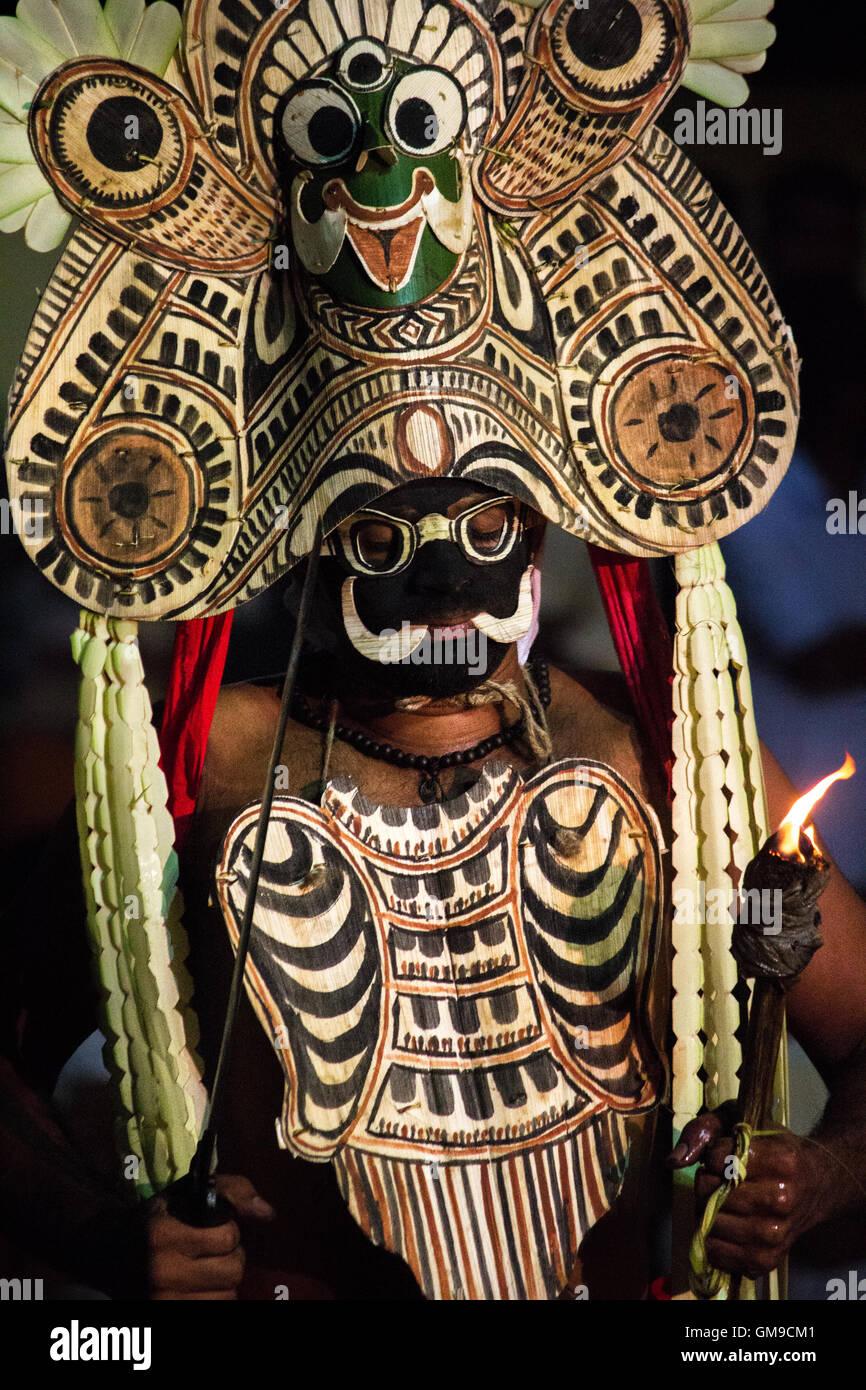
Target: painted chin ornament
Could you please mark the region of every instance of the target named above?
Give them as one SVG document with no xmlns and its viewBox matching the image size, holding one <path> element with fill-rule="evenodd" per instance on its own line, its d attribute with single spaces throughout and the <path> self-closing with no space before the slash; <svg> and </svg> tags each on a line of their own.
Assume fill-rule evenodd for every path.
<svg viewBox="0 0 866 1390">
<path fill-rule="evenodd" d="M 10 497 L 42 522 L 21 539 L 46 578 L 86 608 L 72 646 L 83 672 L 76 790 L 90 924 L 106 987 L 105 1025 L 118 1096 L 121 1151 L 140 1155 L 143 1193 L 188 1170 L 205 1109 L 179 922 L 172 826 L 135 639 L 135 619 L 214 619 L 260 592 L 308 554 L 320 529 L 339 554 L 350 518 L 383 509 L 385 493 L 418 480 L 487 487 L 621 557 L 675 555 L 680 582 L 674 687 L 674 883 L 731 889 L 730 870 L 751 860 L 766 819 L 745 657 L 716 542 L 761 510 L 782 478 L 794 446 L 797 361 L 791 337 L 750 248 L 706 181 L 652 121 L 683 80 L 716 102 L 739 104 L 774 30 L 717 0 L 551 0 L 537 8 L 491 0 L 189 0 L 178 57 L 173 7 L 25 0 L 0 34 L 0 159 L 19 172 L 0 182 L 0 226 L 48 248 L 79 218 L 40 303 L 14 380 L 6 439 Z M 655 1059 L 640 1040 L 639 1016 L 658 910 L 657 835 L 634 795 L 604 767 L 559 763 L 522 787 L 489 767 L 450 828 L 447 807 L 375 808 L 333 787 L 320 807 L 279 806 L 248 983 L 263 1020 L 287 1020 L 285 1143 L 300 1153 L 337 1154 L 350 1203 L 370 1234 L 406 1254 L 429 1293 L 547 1297 L 619 1183 L 624 1115 L 656 1101 Z M 701 949 L 698 925 L 674 923 L 675 1110 L 681 1123 L 735 1079 L 737 1007 L 722 928 Z M 191 769 L 180 810 L 191 813 L 220 674 L 219 623 L 179 624 L 181 653 L 196 650 L 208 711 L 173 763 Z M 248 824 L 241 817 L 225 848 L 223 912 L 236 929 Z M 502 1284 L 496 1263 L 510 1235 L 539 1221 L 538 1193 L 547 1227 Z M 615 623 L 621 652 L 641 651 L 640 609 L 623 604 Z M 340 599 L 361 646 L 375 638 L 348 575 Z M 582 1059 L 570 1031 L 587 1011 L 607 1031 Z M 327 969 L 299 931 L 324 921 L 335 945 Z M 414 1200 L 428 1204 L 432 1260 L 418 1252 Z M 626 594 L 626 565 L 607 571 L 606 597 Z M 573 917 L 589 933 L 582 958 L 568 954 Z M 420 887 L 443 920 L 415 921 Z M 410 1058 L 424 1052 L 423 1080 L 409 1081 Z M 515 824 L 534 827 L 529 848 L 514 839 Z M 483 1209 L 496 1236 L 471 1225 Z"/>
</svg>

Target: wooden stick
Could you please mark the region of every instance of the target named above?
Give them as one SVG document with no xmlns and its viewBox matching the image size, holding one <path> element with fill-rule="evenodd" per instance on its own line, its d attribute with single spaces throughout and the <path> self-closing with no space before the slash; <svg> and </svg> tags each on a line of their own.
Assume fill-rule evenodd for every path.
<svg viewBox="0 0 866 1390">
<path fill-rule="evenodd" d="M 754 979 L 754 984 L 736 1104 L 737 1122 L 758 1133 L 771 1126 L 774 1080 L 785 1015 L 784 996 L 821 944 L 817 900 L 828 882 L 830 865 L 802 831 L 796 856 L 780 853 L 778 835 L 771 836 L 747 866 L 743 876 L 740 913 L 733 929 L 731 949 L 744 979 Z M 743 1276 L 735 1275 L 726 1283 L 729 1301 L 739 1301 Z M 700 1277 L 704 1280 L 708 1271 L 704 1267 Z M 705 1239 L 711 1227 L 704 1228 Z"/>
<path fill-rule="evenodd" d="M 772 1120 L 773 1085 L 784 1016 L 784 987 L 777 981 L 758 979 L 754 985 L 737 1102 L 737 1121 L 749 1125 L 753 1130 L 764 1129 Z"/>
<path fill-rule="evenodd" d="M 242 988 L 260 869 L 264 854 L 275 785 L 275 770 L 281 756 L 306 626 L 314 594 L 323 534 L 321 519 L 317 525 L 304 579 L 298 616 L 283 687 L 281 703 L 258 819 L 249 876 L 248 891 L 236 954 L 219 1053 L 205 1117 L 205 1125 L 186 1178 L 176 1185 L 177 1191 L 169 1206 L 170 1212 L 188 1224 L 202 1226 L 221 1224 L 232 1216 L 219 1198 L 211 1180 L 216 1153 L 218 1113 L 224 1092 L 223 1079 L 227 1071 Z"/>
</svg>

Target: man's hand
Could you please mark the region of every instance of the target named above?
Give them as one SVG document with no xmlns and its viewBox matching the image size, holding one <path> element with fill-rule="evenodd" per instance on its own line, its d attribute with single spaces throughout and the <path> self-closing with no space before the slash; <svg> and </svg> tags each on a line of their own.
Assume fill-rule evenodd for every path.
<svg viewBox="0 0 866 1390">
<path fill-rule="evenodd" d="M 821 1161 L 821 1149 L 780 1126 L 778 1135 L 751 1139 L 745 1180 L 729 1193 L 718 1213 L 706 1244 L 707 1258 L 716 1269 L 754 1279 L 776 1269 L 796 1239 L 822 1219 L 827 1163 Z M 731 1125 L 727 1106 L 718 1111 L 700 1116 L 687 1125 L 669 1161 L 674 1169 L 689 1166 L 700 1158 L 702 1163 L 695 1182 L 698 1220 L 711 1194 L 735 1173 L 735 1140 L 724 1131 Z"/>
<path fill-rule="evenodd" d="M 199 1228 L 186 1225 L 168 1214 L 164 1199 L 157 1197 L 152 1202 L 148 1225 L 149 1258 L 148 1263 L 150 1298 L 156 1300 L 234 1300 L 243 1276 L 245 1263 L 239 1227 L 234 1220 L 216 1227 Z M 261 1221 L 274 1219 L 275 1211 L 257 1194 L 248 1179 L 236 1176 L 221 1176 L 216 1179 L 217 1189 L 233 1206 L 239 1216 Z"/>
</svg>

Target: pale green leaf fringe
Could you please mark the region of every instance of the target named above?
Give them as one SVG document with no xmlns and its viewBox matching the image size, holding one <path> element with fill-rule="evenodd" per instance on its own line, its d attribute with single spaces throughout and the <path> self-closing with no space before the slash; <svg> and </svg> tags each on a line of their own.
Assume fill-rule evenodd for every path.
<svg viewBox="0 0 866 1390">
<path fill-rule="evenodd" d="M 82 672 L 76 742 L 75 790 L 89 929 L 104 991 L 102 1024 L 106 1037 L 105 1060 L 114 1084 L 116 1138 L 121 1154 L 139 1159 L 137 1187 L 144 1197 L 187 1173 L 200 1130 L 206 1101 L 199 1060 L 193 1050 L 198 1041 L 197 1024 L 189 1003 L 193 986 L 184 965 L 188 945 L 182 928 L 172 821 L 166 808 L 167 794 L 137 640 L 137 624 L 83 611 L 72 639 L 73 654 Z"/>
<path fill-rule="evenodd" d="M 682 77 L 682 86 L 720 107 L 738 107 L 745 103 L 749 95 L 749 86 L 743 74 L 758 71 L 764 64 L 767 50 L 775 40 L 777 30 L 765 17 L 773 7 L 773 0 L 689 0 L 691 23 L 690 53 Z"/>
<path fill-rule="evenodd" d="M 745 647 L 720 547 L 711 544 L 676 557 L 675 566 L 678 583 L 673 692 L 673 892 L 685 890 L 696 904 L 699 881 L 733 902 L 734 873 L 739 876 L 768 835 L 767 808 Z M 678 913 L 672 927 L 672 985 L 674 1138 L 705 1104 L 710 1109 L 737 1095 L 741 1051 L 736 1035 L 738 1009 L 732 993 L 738 974 L 730 949 L 731 924 L 707 924 Z M 677 1253 L 691 1241 L 692 1170 L 675 1173 L 674 1241 Z M 774 1115 L 784 1124 L 787 1108 L 784 1066 L 778 1074 Z M 753 1296 L 753 1285 L 743 1280 L 741 1297 Z M 707 1080 L 702 1084 L 699 1073 L 702 1066 Z M 707 1039 L 702 1048 L 699 1033 Z"/>
</svg>

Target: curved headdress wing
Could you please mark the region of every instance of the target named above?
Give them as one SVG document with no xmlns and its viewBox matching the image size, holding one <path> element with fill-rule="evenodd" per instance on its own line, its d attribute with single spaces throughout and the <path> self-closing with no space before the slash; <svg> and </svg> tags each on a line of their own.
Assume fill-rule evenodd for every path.
<svg viewBox="0 0 866 1390">
<path fill-rule="evenodd" d="M 62 204 L 82 219 L 40 304 L 13 389 L 7 451 L 11 493 L 42 516 L 41 534 L 23 538 L 39 567 L 62 589 L 102 613 L 149 619 L 214 615 L 250 598 L 307 553 L 320 516 L 328 529 L 377 496 L 418 476 L 470 477 L 521 496 L 551 520 L 613 551 L 647 556 L 685 551 L 728 534 L 763 506 L 782 477 L 793 446 L 797 386 L 793 346 L 761 272 L 735 224 L 686 157 L 651 124 L 688 62 L 690 18 L 683 0 L 551 1 L 537 11 L 487 0 L 295 0 L 281 8 L 258 0 L 194 0 L 184 16 L 185 89 L 115 57 L 70 59 L 42 84 L 31 106 L 30 133 L 39 166 Z"/>
</svg>

